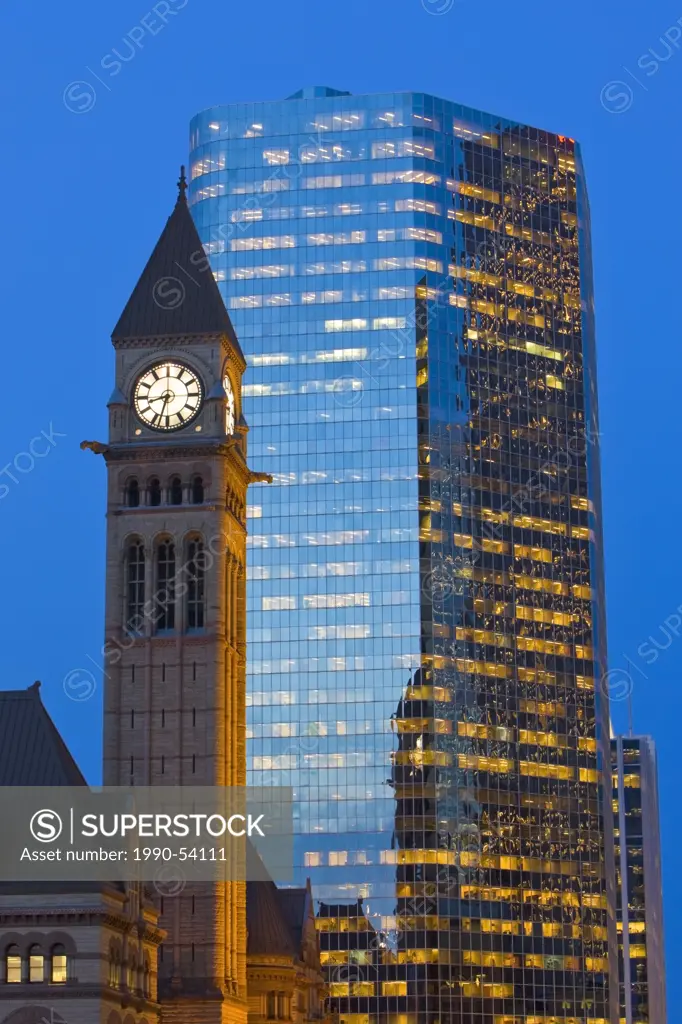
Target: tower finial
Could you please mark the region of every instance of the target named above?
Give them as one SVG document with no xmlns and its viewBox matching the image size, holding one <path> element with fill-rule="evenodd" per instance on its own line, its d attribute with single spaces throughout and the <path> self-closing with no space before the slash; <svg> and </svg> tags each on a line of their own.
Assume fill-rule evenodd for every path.
<svg viewBox="0 0 682 1024">
<path fill-rule="evenodd" d="M 186 192 L 188 187 L 186 178 L 185 173 L 185 165 L 181 165 L 180 172 L 180 177 L 177 183 L 179 192 L 178 197 L 179 200 L 186 200 Z"/>
</svg>

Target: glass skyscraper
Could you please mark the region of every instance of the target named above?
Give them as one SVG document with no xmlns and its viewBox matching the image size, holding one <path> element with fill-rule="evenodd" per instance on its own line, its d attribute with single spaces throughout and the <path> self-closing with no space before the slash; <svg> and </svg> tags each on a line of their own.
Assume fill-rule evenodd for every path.
<svg viewBox="0 0 682 1024">
<path fill-rule="evenodd" d="M 620 736 L 612 740 L 613 797 L 617 885 L 617 921 L 619 952 L 619 1018 L 622 1024 L 666 1024 L 666 997 L 658 786 L 656 752 L 652 738 L 645 736 Z"/>
<path fill-rule="evenodd" d="M 606 669 L 593 310 L 588 205 L 579 148 L 574 140 L 418 93 L 358 96 L 317 87 L 277 102 L 212 107 L 192 119 L 190 207 L 249 365 L 244 390 L 251 462 L 275 481 L 251 490 L 248 585 L 248 762 L 250 783 L 294 786 L 299 880 L 311 876 L 334 1006 L 344 1024 L 613 1024 L 617 984 L 615 907 L 608 709 L 598 682 Z"/>
</svg>

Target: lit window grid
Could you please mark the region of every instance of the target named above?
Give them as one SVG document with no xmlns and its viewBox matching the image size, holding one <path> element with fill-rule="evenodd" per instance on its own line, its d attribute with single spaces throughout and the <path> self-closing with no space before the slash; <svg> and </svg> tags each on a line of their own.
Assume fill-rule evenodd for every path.
<svg viewBox="0 0 682 1024">
<path fill-rule="evenodd" d="M 630 1024 L 649 1018 L 653 1019 L 665 1008 L 665 976 L 663 944 L 662 904 L 660 881 L 660 838 L 658 834 L 658 805 L 655 755 L 650 738 L 619 736 L 611 741 L 612 792 L 615 832 L 619 989 L 619 1017 Z"/>
<path fill-rule="evenodd" d="M 562 664 L 562 672 L 537 670 L 542 681 L 528 682 L 535 660 L 546 658 L 542 646 L 580 640 L 573 647 L 591 647 L 590 604 L 577 602 L 577 623 L 557 631 L 555 625 L 515 618 L 496 608 L 509 603 L 504 593 L 519 575 L 533 578 L 542 567 L 594 555 L 592 542 L 503 525 L 485 538 L 510 550 L 481 551 L 476 569 L 492 577 L 473 582 L 467 573 L 473 538 L 481 538 L 480 501 L 444 501 L 440 481 L 428 480 L 428 494 L 419 493 L 419 442 L 442 448 L 442 435 L 436 433 L 436 408 L 455 420 L 471 401 L 464 385 L 452 386 L 460 367 L 454 358 L 453 335 L 461 340 L 458 359 L 469 340 L 468 325 L 495 314 L 500 304 L 496 286 L 467 281 L 452 286 L 462 300 L 429 322 L 427 359 L 416 365 L 426 372 L 430 411 L 418 430 L 414 353 L 381 349 L 378 367 L 361 363 L 343 378 L 347 392 L 335 390 L 339 366 L 326 366 L 312 376 L 305 353 L 325 351 L 328 320 L 351 325 L 353 345 L 373 350 L 369 323 L 383 315 L 413 317 L 414 301 L 385 301 L 373 297 L 381 288 L 414 288 L 425 275 L 429 294 L 443 292 L 443 275 L 416 268 L 417 259 L 448 267 L 453 250 L 461 255 L 472 228 L 478 240 L 490 219 L 490 209 L 468 194 L 460 208 L 465 217 L 438 217 L 420 210 L 395 212 L 395 200 L 434 194 L 434 184 L 422 184 L 443 168 L 429 160 L 428 166 L 409 161 L 396 172 L 362 167 L 359 147 L 353 155 L 346 147 L 341 163 L 302 189 L 284 188 L 284 176 L 268 194 L 247 184 L 263 180 L 254 142 L 233 151 L 245 155 L 243 168 L 218 173 L 236 209 L 245 195 L 268 195 L 267 211 L 303 208 L 311 193 L 318 204 L 334 202 L 341 187 L 363 214 L 353 214 L 352 230 L 363 231 L 370 242 L 338 245 L 339 260 L 311 245 L 309 224 L 300 224 L 301 244 L 285 251 L 305 269 L 327 261 L 333 269 L 314 278 L 305 270 L 281 280 L 249 278 L 247 286 L 235 279 L 240 266 L 254 266 L 257 251 L 264 266 L 274 262 L 264 249 L 216 254 L 214 268 L 226 276 L 221 282 L 228 304 L 234 296 L 253 295 L 262 301 L 231 314 L 251 365 L 246 387 L 252 382 L 265 393 L 247 399 L 251 453 L 259 467 L 275 473 L 277 485 L 257 497 L 264 511 L 250 545 L 251 763 L 266 780 L 294 785 L 303 810 L 300 865 L 313 877 L 317 897 L 331 904 L 367 895 L 371 921 L 392 922 L 394 949 L 380 955 L 401 961 L 400 942 L 413 949 L 416 962 L 453 966 L 447 934 L 431 937 L 429 917 L 423 905 L 419 914 L 405 915 L 406 904 L 424 896 L 395 896 L 409 886 L 410 865 L 386 863 L 394 830 L 401 846 L 419 854 L 404 822 L 396 822 L 396 800 L 386 789 L 387 766 L 394 786 L 403 786 L 415 797 L 424 788 L 424 773 L 437 770 L 439 784 L 470 785 L 487 803 L 490 822 L 503 820 L 507 790 L 522 787 L 522 776 L 503 764 L 545 764 L 554 771 L 561 756 L 574 778 L 542 782 L 575 817 L 578 793 L 590 809 L 590 827 L 580 838 L 592 852 L 582 858 L 587 879 L 592 871 L 587 917 L 605 919 L 600 875 L 601 826 L 595 780 L 597 757 L 578 746 L 576 730 L 595 733 L 594 680 L 601 654 Z M 473 698 L 486 694 L 495 702 L 509 694 L 527 706 L 555 704 L 557 715 L 534 715 L 535 731 L 562 737 L 562 746 L 437 733 L 420 720 L 456 722 L 477 706 Z M 514 898 L 515 885 L 493 885 L 514 855 L 459 849 L 455 872 L 435 873 L 436 887 L 447 891 L 455 882 L 471 896 L 471 876 L 485 874 L 488 907 L 542 905 L 545 881 L 564 882 L 551 858 L 525 858 L 540 862 L 537 896 L 531 884 Z M 552 956 L 558 945 L 571 947 L 561 973 L 564 988 L 576 1003 L 592 1001 L 590 1013 L 599 1016 L 598 965 L 604 941 L 594 941 L 575 959 L 576 939 L 542 942 L 539 957 Z M 425 659 L 419 655 L 426 542 L 432 572 L 459 559 L 463 588 L 431 616 L 440 636 Z M 370 605 L 331 613 L 298 606 L 264 612 L 263 602 L 274 596 L 300 601 L 308 593 L 341 593 L 360 584 L 370 594 Z M 581 405 L 582 342 L 574 307 L 564 306 L 550 324 L 562 350 L 571 350 L 569 390 Z M 373 270 L 387 256 L 378 234 L 410 223 L 442 232 L 448 245 L 394 239 L 388 257 L 397 263 L 397 270 Z M 336 994 L 344 1011 L 362 1011 L 380 994 L 380 978 L 353 992 L 338 980 Z M 308 280 L 315 280 L 315 289 L 343 300 L 326 305 L 321 317 L 317 305 L 280 301 L 282 295 L 309 292 Z M 476 340 L 473 374 L 490 373 L 500 346 L 491 340 Z M 402 700 L 409 677 L 450 697 Z M 346 624 L 368 628 L 365 637 L 324 639 L 316 632 Z M 387 617 L 377 600 L 396 585 L 411 596 Z M 213 225 L 206 213 L 210 199 L 194 208 L 206 240 L 221 230 L 220 214 Z M 579 286 L 576 252 L 569 247 L 563 286 L 574 293 Z M 466 599 L 474 602 L 470 639 L 460 641 L 456 633 Z M 544 374 L 535 378 L 546 394 L 558 390 L 556 366 L 543 362 Z M 352 229 L 332 217 L 314 225 L 321 235 Z M 295 360 L 285 365 L 253 365 L 284 348 Z M 499 671 L 512 675 L 516 658 L 527 666 L 525 680 L 511 686 Z M 436 835 L 436 825 L 422 814 L 420 827 L 425 847 Z M 461 768 L 460 757 L 486 759 L 487 772 Z M 557 611 L 556 596 L 532 598 L 538 611 Z M 406 928 L 393 919 L 421 915 L 425 926 Z M 513 342 L 519 333 L 518 318 L 499 331 Z M 421 516 L 423 502 L 441 504 L 437 516 Z M 435 194 L 442 209 L 453 209 L 444 187 Z M 387 567 L 409 563 L 396 582 Z M 396 718 L 423 731 L 398 732 Z M 414 1012 L 414 985 L 401 1005 Z M 466 960 L 475 979 L 476 953 L 472 947 Z M 367 270 L 345 270 L 350 258 L 363 263 Z M 585 467 L 578 467 L 577 487 L 586 488 Z M 520 332 L 538 315 L 534 301 Z M 589 569 L 581 572 L 579 587 L 591 583 Z M 573 521 L 578 528 L 592 521 L 579 513 Z M 376 175 L 385 176 L 380 185 L 361 186 Z M 271 233 L 251 221 L 248 232 Z M 434 154 L 443 153 L 445 139 L 437 138 Z M 474 998 L 461 982 L 459 999 Z M 300 140 L 289 140 L 289 152 L 298 152 Z M 555 575 L 563 582 L 575 575 L 565 570 Z M 503 984 L 489 998 L 506 998 Z M 438 995 L 440 1009 L 446 1015 L 449 1002 Z M 458 658 L 442 652 L 454 642 Z M 501 651 L 494 638 L 512 639 Z M 467 505 L 456 516 L 448 505 Z M 293 218 L 288 219 L 287 235 L 293 237 Z M 321 479 L 302 481 L 311 471 Z M 493 605 L 476 612 L 476 602 Z M 533 552 L 549 552 L 548 562 Z M 456 820 L 467 825 L 459 807 Z"/>
</svg>

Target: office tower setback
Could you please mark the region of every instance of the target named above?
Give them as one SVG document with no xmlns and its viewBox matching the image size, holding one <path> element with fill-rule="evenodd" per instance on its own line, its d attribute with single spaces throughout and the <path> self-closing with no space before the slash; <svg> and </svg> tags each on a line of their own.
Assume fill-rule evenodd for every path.
<svg viewBox="0 0 682 1024">
<path fill-rule="evenodd" d="M 622 1024 L 666 1024 L 665 970 L 657 766 L 655 745 L 650 737 L 620 736 L 611 740 L 617 889 L 617 920 L 619 951 L 619 1018 Z"/>
<path fill-rule="evenodd" d="M 250 489 L 248 553 L 248 781 L 295 786 L 299 882 L 311 875 L 333 1004 L 343 1024 L 550 1024 L 613 1024 L 615 913 L 612 819 L 603 773 L 609 766 L 608 708 L 598 683 L 606 668 L 593 312 L 588 205 L 578 146 L 573 140 L 417 93 L 359 96 L 316 87 L 279 102 L 214 107 L 194 117 L 191 128 L 191 210 L 248 363 L 243 393 L 251 456 L 275 483 Z"/>
</svg>

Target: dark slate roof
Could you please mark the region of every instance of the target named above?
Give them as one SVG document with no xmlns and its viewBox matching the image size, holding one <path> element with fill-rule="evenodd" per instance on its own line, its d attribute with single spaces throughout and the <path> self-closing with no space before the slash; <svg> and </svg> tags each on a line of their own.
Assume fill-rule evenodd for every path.
<svg viewBox="0 0 682 1024">
<path fill-rule="evenodd" d="M 26 690 L 10 691 L 0 691 L 0 786 L 33 786 L 86 785 L 86 781 L 52 721 L 40 698 L 40 684 L 36 683 Z"/>
<path fill-rule="evenodd" d="M 304 927 L 309 914 L 312 896 L 309 888 L 287 888 L 278 890 L 278 900 L 282 914 L 290 929 L 297 949 L 301 949 Z"/>
<path fill-rule="evenodd" d="M 227 335 L 235 350 L 244 358 L 192 217 L 181 185 L 176 205 L 137 284 L 112 334 L 113 340 L 181 335 Z"/>
<path fill-rule="evenodd" d="M 247 955 L 263 955 L 295 958 L 299 957 L 300 947 L 296 943 L 283 913 L 279 898 L 281 893 L 273 881 L 249 881 L 246 886 L 247 912 Z"/>
</svg>

